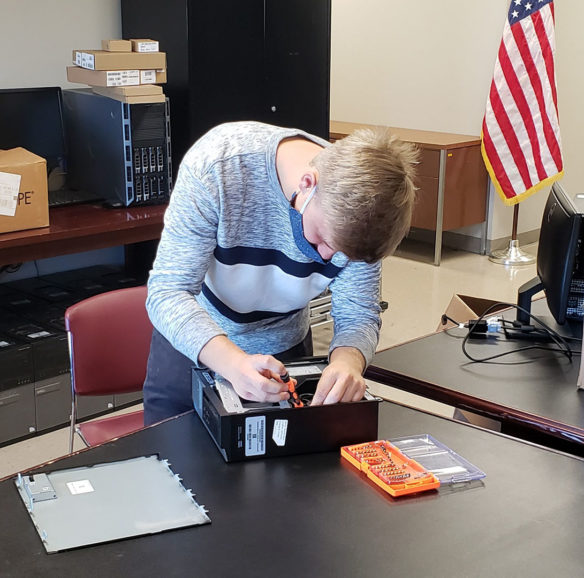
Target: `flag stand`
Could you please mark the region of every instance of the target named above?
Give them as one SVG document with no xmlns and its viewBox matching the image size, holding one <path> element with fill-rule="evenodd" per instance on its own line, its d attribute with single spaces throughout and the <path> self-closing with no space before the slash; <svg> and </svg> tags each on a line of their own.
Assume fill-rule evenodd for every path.
<svg viewBox="0 0 584 578">
<path fill-rule="evenodd" d="M 514 208 L 512 231 L 512 235 L 507 249 L 495 251 L 489 256 L 489 260 L 495 263 L 500 264 L 513 266 L 516 265 L 527 265 L 532 264 L 536 261 L 535 257 L 530 254 L 525 252 L 519 247 L 519 243 L 517 239 L 517 226 L 518 220 L 519 204 L 517 203 Z"/>
</svg>

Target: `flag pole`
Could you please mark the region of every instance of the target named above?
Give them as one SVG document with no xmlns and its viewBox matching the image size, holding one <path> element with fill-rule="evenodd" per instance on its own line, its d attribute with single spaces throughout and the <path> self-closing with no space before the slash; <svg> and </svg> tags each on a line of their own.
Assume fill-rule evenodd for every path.
<svg viewBox="0 0 584 578">
<path fill-rule="evenodd" d="M 495 263 L 512 266 L 519 265 L 529 265 L 534 263 L 536 259 L 533 255 L 525 252 L 519 247 L 519 243 L 517 239 L 517 231 L 519 207 L 519 203 L 514 205 L 513 222 L 511 239 L 507 248 L 507 249 L 495 251 L 489 256 L 489 260 Z"/>
<path fill-rule="evenodd" d="M 494 187 L 506 205 L 514 205 L 513 230 L 509 246 L 506 250 L 493 252 L 489 257 L 491 261 L 506 265 L 527 265 L 535 262 L 535 258 L 521 250 L 517 238 L 518 203 L 562 176 L 563 167 L 555 75 L 555 9 L 553 0 L 509 0 L 509 8 L 497 57 L 483 122 L 481 138 L 481 152 Z"/>
</svg>

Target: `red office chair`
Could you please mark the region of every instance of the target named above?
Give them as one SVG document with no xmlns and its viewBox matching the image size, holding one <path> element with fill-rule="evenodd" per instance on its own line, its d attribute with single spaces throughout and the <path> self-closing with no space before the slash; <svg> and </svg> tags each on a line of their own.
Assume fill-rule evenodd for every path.
<svg viewBox="0 0 584 578">
<path fill-rule="evenodd" d="M 72 404 L 69 452 L 73 451 L 74 433 L 78 433 L 87 446 L 93 446 L 143 428 L 143 411 L 139 411 L 77 424 L 77 397 L 119 394 L 141 391 L 144 382 L 152 332 L 152 326 L 145 308 L 147 290 L 145 286 L 114 290 L 88 298 L 69 307 L 65 313 L 65 323 L 68 334 L 72 384 Z"/>
</svg>

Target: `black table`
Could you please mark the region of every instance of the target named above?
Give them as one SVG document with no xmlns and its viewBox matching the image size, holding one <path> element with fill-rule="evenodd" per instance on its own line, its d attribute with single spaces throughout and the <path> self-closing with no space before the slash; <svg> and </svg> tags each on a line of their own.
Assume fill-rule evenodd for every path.
<svg viewBox="0 0 584 578">
<path fill-rule="evenodd" d="M 521 352 L 486 363 L 471 362 L 463 353 L 461 345 L 467 329 L 454 328 L 414 340 L 377 353 L 367 371 L 366 378 L 494 419 L 501 423 L 501 431 L 577 455 L 584 456 L 584 390 L 578 390 L 576 385 L 580 364 L 580 353 L 575 354 L 571 362 L 562 354 L 539 350 Z M 526 341 L 488 338 L 484 340 L 469 340 L 467 347 L 473 357 L 480 358 L 529 345 Z M 582 324 L 556 325 L 550 315 L 544 300 L 537 300 L 533 306 L 534 312 L 553 328 L 565 335 L 582 337 Z M 571 348 L 579 352 L 583 344 L 571 341 Z M 507 319 L 515 318 L 513 313 L 503 313 Z"/>
<path fill-rule="evenodd" d="M 342 460 L 335 452 L 226 464 L 195 415 L 189 414 L 53 463 L 52 469 L 99 463 L 159 452 L 183 478 L 183 482 L 208 509 L 212 524 L 47 555 L 11 480 L 0 482 L 0 573 L 3 577 L 104 576 L 275 576 L 280 577 L 409 576 L 580 576 L 584 562 L 579 530 L 584 514 L 584 460 L 387 402 L 380 404 L 380 438 L 429 433 L 487 472 L 484 481 L 454 490 L 446 489 L 393 500 Z"/>
</svg>

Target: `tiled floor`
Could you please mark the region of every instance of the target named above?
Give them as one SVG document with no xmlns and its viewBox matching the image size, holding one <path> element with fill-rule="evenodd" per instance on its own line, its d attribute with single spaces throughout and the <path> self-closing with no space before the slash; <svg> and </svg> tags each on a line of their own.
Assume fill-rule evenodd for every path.
<svg viewBox="0 0 584 578">
<path fill-rule="evenodd" d="M 431 333 L 435 330 L 453 294 L 458 293 L 509 302 L 516 302 L 517 287 L 535 276 L 535 265 L 515 267 L 507 267 L 493 263 L 485 256 L 444 249 L 441 264 L 438 268 L 431 264 L 432 246 L 413 243 L 399 251 L 398 255 L 387 259 L 383 266 L 382 298 L 389 302 L 389 309 L 384 313 L 379 349 L 383 349 L 410 339 Z M 64 455 L 68 449 L 68 428 L 63 429 L 0 448 L 0 478 Z M 441 414 L 452 415 L 452 408 L 383 386 L 369 384 L 377 395 Z M 330 329 L 323 328 L 315 330 L 315 341 L 317 352 L 326 350 Z M 535 256 L 537 249 L 535 245 L 521 247 Z M 75 448 L 81 447 L 81 443 L 77 440 Z"/>
</svg>

